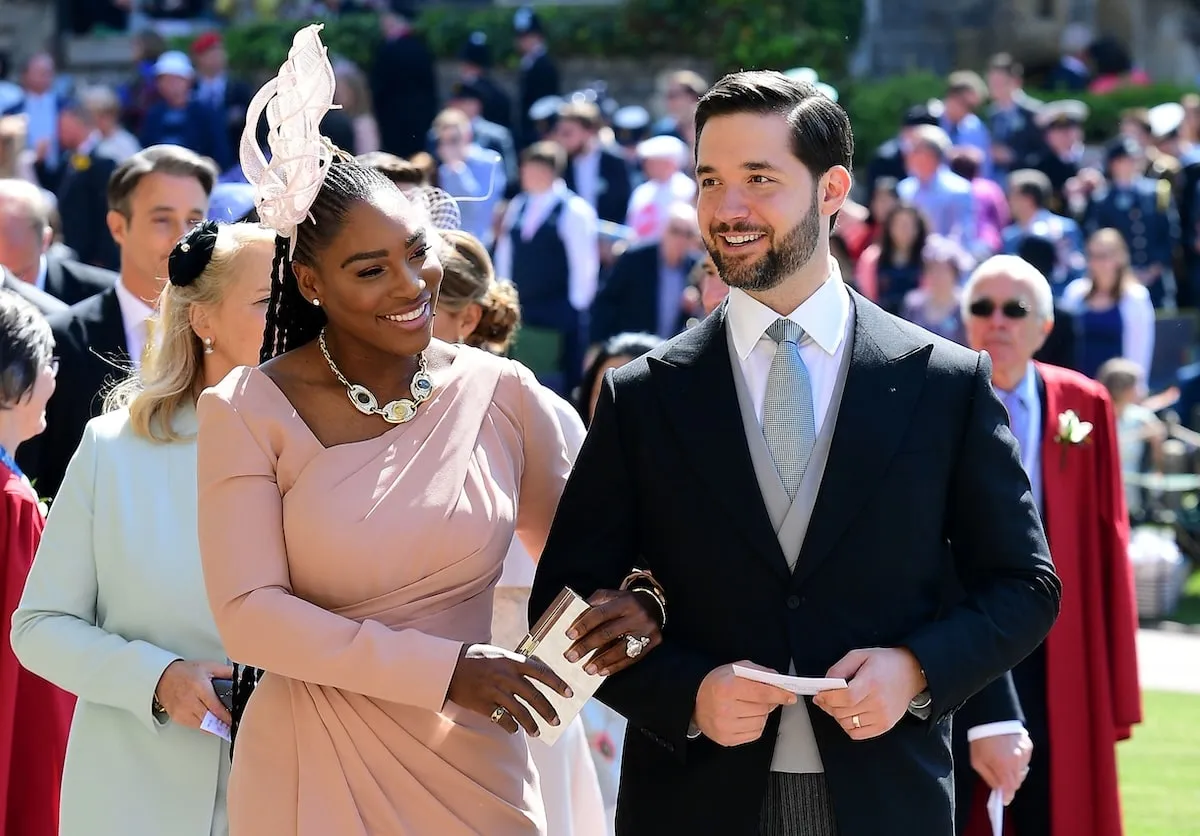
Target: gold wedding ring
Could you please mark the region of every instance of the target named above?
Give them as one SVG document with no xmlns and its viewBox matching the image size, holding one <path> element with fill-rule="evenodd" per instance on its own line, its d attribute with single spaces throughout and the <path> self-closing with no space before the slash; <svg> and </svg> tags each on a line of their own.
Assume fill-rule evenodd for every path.
<svg viewBox="0 0 1200 836">
<path fill-rule="evenodd" d="M 504 707 L 499 706 L 491 713 L 490 718 L 491 722 L 495 724 L 500 722 L 500 721 L 508 711 Z"/>
<path fill-rule="evenodd" d="M 861 729 L 862 725 L 861 723 L 860 716 L 857 714 L 852 716 L 852 724 L 855 729 Z"/>
</svg>

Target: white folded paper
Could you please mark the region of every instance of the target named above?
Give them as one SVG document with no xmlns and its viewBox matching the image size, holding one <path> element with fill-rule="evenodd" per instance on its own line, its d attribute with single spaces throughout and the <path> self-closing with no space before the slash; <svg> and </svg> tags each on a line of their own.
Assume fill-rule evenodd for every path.
<svg viewBox="0 0 1200 836">
<path fill-rule="evenodd" d="M 987 810 L 992 829 L 993 836 L 1002 836 L 1003 830 L 1003 816 L 1004 808 L 1002 791 L 997 789 L 993 789 L 990 794 L 987 804 Z"/>
<path fill-rule="evenodd" d="M 844 689 L 848 686 L 845 679 L 829 678 L 818 678 L 791 676 L 762 671 L 735 664 L 733 668 L 734 674 L 739 677 L 775 686 L 798 695 L 811 696 L 823 691 Z"/>
<path fill-rule="evenodd" d="M 230 727 L 216 717 L 210 712 L 207 711 L 200 728 L 204 731 L 219 737 L 228 742 L 231 742 Z"/>
</svg>

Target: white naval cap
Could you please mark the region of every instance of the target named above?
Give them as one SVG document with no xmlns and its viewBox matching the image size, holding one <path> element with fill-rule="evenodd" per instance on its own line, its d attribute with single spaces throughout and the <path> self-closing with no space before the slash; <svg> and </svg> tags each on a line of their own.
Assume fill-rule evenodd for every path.
<svg viewBox="0 0 1200 836">
<path fill-rule="evenodd" d="M 653 159 L 672 159 L 682 164 L 688 152 L 687 145 L 675 136 L 667 135 L 661 135 L 652 137 L 641 142 L 637 146 L 637 154 L 642 160 Z"/>
</svg>

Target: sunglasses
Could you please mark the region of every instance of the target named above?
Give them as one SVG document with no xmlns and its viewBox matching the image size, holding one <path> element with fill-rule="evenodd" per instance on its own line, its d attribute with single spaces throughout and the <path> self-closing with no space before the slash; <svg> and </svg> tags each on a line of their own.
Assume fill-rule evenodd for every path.
<svg viewBox="0 0 1200 836">
<path fill-rule="evenodd" d="M 1028 304 L 1019 300 L 1009 300 L 1000 305 L 999 308 L 1004 317 L 1010 319 L 1023 319 L 1031 312 Z M 967 311 L 973 316 L 983 318 L 990 318 L 997 309 L 997 304 L 993 300 L 985 298 L 972 302 Z"/>
</svg>

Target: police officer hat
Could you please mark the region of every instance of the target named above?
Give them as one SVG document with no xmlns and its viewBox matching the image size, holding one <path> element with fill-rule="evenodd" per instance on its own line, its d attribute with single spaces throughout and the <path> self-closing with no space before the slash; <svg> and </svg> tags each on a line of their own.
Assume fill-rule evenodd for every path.
<svg viewBox="0 0 1200 836">
<path fill-rule="evenodd" d="M 476 30 L 468 39 L 459 52 L 459 59 L 463 62 L 482 68 L 490 68 L 492 64 L 491 52 L 487 42 L 487 35 L 483 32 Z"/>
<path fill-rule="evenodd" d="M 528 112 L 528 117 L 534 124 L 535 129 L 540 133 L 544 134 L 552 128 L 557 120 L 559 111 L 564 103 L 563 97 L 551 95 L 543 97 L 535 101 L 531 106 Z"/>
<path fill-rule="evenodd" d="M 520 36 L 528 34 L 542 34 L 543 31 L 539 19 L 534 11 L 528 7 L 521 7 L 515 12 L 513 22 L 515 35 Z"/>
<path fill-rule="evenodd" d="M 627 147 L 636 146 L 647 134 L 651 121 L 650 113 L 643 107 L 634 105 L 619 108 L 612 116 L 612 124 L 616 141 L 621 145 Z"/>
<path fill-rule="evenodd" d="M 1168 102 L 1149 109 L 1148 118 L 1152 135 L 1157 139 L 1164 139 L 1173 136 L 1182 124 L 1185 116 L 1185 110 L 1181 103 L 1173 102 Z"/>
<path fill-rule="evenodd" d="M 913 127 L 921 125 L 930 125 L 937 126 L 940 124 L 939 119 L 940 114 L 935 113 L 933 109 L 927 104 L 922 104 L 911 107 L 907 110 L 904 117 L 903 124 L 906 127 Z"/>
<path fill-rule="evenodd" d="M 1116 160 L 1126 158 L 1140 158 L 1143 152 L 1141 146 L 1133 139 L 1129 137 L 1118 137 L 1107 145 L 1105 149 L 1105 164 L 1109 165 Z"/>
<path fill-rule="evenodd" d="M 1089 110 L 1086 104 L 1077 100 L 1062 100 L 1054 102 L 1046 103 L 1039 108 L 1035 116 L 1035 122 L 1037 126 L 1045 130 L 1054 128 L 1075 127 L 1082 126 L 1088 118 Z"/>
</svg>

